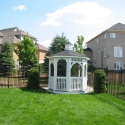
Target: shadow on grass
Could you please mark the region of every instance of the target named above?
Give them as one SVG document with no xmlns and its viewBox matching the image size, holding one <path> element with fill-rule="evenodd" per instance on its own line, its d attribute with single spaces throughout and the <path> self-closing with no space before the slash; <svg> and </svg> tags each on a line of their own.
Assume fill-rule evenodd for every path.
<svg viewBox="0 0 125 125">
<path fill-rule="evenodd" d="M 49 92 L 46 90 L 42 88 L 34 89 L 30 89 L 26 87 L 22 88 L 19 88 L 23 91 L 28 92 L 36 93 L 49 94 L 54 94 L 50 92 Z"/>
<path fill-rule="evenodd" d="M 111 100 L 109 100 L 111 99 L 103 96 L 98 96 L 99 94 L 103 94 L 101 93 L 96 93 L 92 92 L 94 93 L 89 93 L 87 94 L 92 95 L 99 100 L 104 103 L 106 103 L 113 106 L 117 108 L 118 110 L 123 111 L 125 112 L 125 108 L 124 107 L 119 105 L 120 102 L 118 102 L 118 104 Z M 108 93 L 107 92 L 107 94 L 108 94 Z"/>
</svg>

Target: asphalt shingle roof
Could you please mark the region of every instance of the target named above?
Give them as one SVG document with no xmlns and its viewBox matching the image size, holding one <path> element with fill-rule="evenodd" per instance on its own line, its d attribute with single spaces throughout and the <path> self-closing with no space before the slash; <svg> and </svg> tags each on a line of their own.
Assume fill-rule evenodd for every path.
<svg viewBox="0 0 125 125">
<path fill-rule="evenodd" d="M 0 31 L 0 36 L 4 36 L 3 35 Z"/>
<path fill-rule="evenodd" d="M 85 56 L 72 50 L 66 50 L 61 52 L 60 52 L 53 55 L 51 56 L 74 56 L 81 57 L 85 57 Z"/>
<path fill-rule="evenodd" d="M 89 48 L 85 48 L 87 49 L 84 49 L 84 51 L 93 51 Z"/>
<path fill-rule="evenodd" d="M 36 43 L 36 46 L 41 50 L 48 51 L 48 48 L 47 48 L 42 45 L 38 43 Z"/>
<path fill-rule="evenodd" d="M 119 23 L 116 24 L 106 30 L 112 30 L 125 31 L 125 24 Z"/>
</svg>

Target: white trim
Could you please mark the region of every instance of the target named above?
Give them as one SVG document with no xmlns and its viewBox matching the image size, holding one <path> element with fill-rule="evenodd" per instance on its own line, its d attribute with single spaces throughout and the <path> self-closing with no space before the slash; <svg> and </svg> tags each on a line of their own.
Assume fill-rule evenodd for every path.
<svg viewBox="0 0 125 125">
<path fill-rule="evenodd" d="M 114 47 L 114 57 L 123 57 L 123 47 L 115 46 Z"/>
</svg>

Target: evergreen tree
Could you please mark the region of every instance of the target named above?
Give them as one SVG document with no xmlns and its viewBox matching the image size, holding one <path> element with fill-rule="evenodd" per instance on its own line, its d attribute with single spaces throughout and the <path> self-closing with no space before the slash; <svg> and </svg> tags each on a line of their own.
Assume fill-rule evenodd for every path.
<svg viewBox="0 0 125 125">
<path fill-rule="evenodd" d="M 13 45 L 11 43 L 7 42 L 5 42 L 2 47 L 2 49 L 0 55 L 0 64 L 3 65 L 8 65 L 6 64 L 13 66 L 14 66 L 13 52 Z"/>
<path fill-rule="evenodd" d="M 63 32 L 61 36 L 60 35 L 56 35 L 56 38 L 55 36 L 53 40 L 52 38 L 52 42 L 49 48 L 48 54 L 47 52 L 46 55 L 44 61 L 44 72 L 48 73 L 49 61 L 46 57 L 49 56 L 53 55 L 54 54 L 59 52 L 64 51 L 65 47 L 65 45 L 68 41 L 69 43 L 69 41 L 64 34 Z"/>
</svg>

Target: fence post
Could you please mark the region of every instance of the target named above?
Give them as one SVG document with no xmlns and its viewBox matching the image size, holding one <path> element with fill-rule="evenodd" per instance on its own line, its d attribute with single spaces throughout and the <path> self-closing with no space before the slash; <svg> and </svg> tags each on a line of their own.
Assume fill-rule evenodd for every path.
<svg viewBox="0 0 125 125">
<path fill-rule="evenodd" d="M 9 80 L 10 70 L 10 66 L 9 64 L 9 69 L 8 80 L 8 89 L 9 87 Z"/>
<path fill-rule="evenodd" d="M 106 89 L 108 93 L 108 65 L 105 70 L 106 74 Z"/>
<path fill-rule="evenodd" d="M 121 79 L 120 82 L 122 86 L 122 70 L 123 72 L 122 68 L 120 68 L 121 70 Z"/>
<path fill-rule="evenodd" d="M 23 66 L 23 84 L 25 84 L 25 66 Z"/>
</svg>

